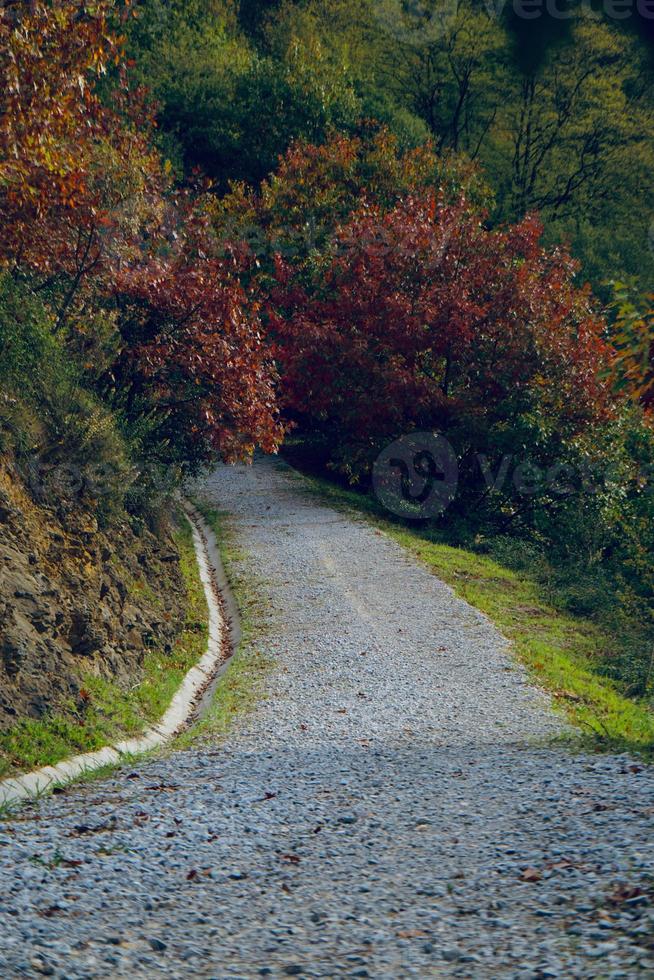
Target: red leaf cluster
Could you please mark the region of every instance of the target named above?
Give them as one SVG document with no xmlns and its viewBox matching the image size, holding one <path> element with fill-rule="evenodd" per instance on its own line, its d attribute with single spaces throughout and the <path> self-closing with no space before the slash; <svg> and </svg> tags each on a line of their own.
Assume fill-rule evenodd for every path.
<svg viewBox="0 0 654 980">
<path fill-rule="evenodd" d="M 608 387 L 602 376 L 608 352 L 602 337 L 603 323 L 595 312 L 588 292 L 574 285 L 575 264 L 563 250 L 546 250 L 540 245 L 541 227 L 534 217 L 507 229 L 486 230 L 482 216 L 461 200 L 450 204 L 429 193 L 406 198 L 389 211 L 364 207 L 339 229 L 324 263 L 310 286 L 300 285 L 291 268 L 279 258 L 270 319 L 277 341 L 287 406 L 311 426 L 338 433 L 349 473 L 366 466 L 366 453 L 384 440 L 419 427 L 441 429 L 482 450 L 487 448 L 489 433 L 509 427 L 515 434 L 523 423 L 533 430 L 556 431 L 558 438 L 572 438 L 610 412 Z"/>
<path fill-rule="evenodd" d="M 282 435 L 275 408 L 275 374 L 261 337 L 257 306 L 239 282 L 238 270 L 220 258 L 206 218 L 202 188 L 176 190 L 154 144 L 154 122 L 141 91 L 131 89 L 119 23 L 131 13 L 130 1 L 32 0 L 0 5 L 0 263 L 24 273 L 51 303 L 60 335 L 65 325 L 73 343 L 77 336 L 85 364 L 93 360 L 93 324 L 98 316 L 115 325 L 118 339 L 114 363 L 99 365 L 100 387 L 136 426 L 146 426 L 163 462 L 192 466 L 221 453 L 230 458 L 249 454 L 257 444 L 274 451 Z"/>
<path fill-rule="evenodd" d="M 226 260 L 200 253 L 187 228 L 178 249 L 169 254 L 149 257 L 145 262 L 128 267 L 117 276 L 116 286 L 122 321 L 127 327 L 125 348 L 113 372 L 117 385 L 132 407 L 141 399 L 153 406 L 158 434 L 184 447 L 185 460 L 194 464 L 208 462 L 217 453 L 229 461 L 249 456 L 257 445 L 269 452 L 275 451 L 284 433 L 277 417 L 274 365 L 260 328 L 258 305 L 241 284 L 236 267 Z"/>
</svg>

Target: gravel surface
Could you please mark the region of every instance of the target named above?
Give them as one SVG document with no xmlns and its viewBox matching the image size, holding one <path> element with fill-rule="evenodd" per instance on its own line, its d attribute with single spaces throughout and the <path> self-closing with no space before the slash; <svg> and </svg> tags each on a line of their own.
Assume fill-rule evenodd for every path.
<svg viewBox="0 0 654 980">
<path fill-rule="evenodd" d="M 530 686 L 493 626 L 376 530 L 315 503 L 295 476 L 267 461 L 252 468 L 220 469 L 205 485 L 208 498 L 228 512 L 240 551 L 236 571 L 251 581 L 268 610 L 261 649 L 275 659 L 267 696 L 253 713 L 238 720 L 228 741 L 157 759 L 132 772 L 69 790 L 0 826 L 0 977 L 376 977 L 654 977 L 653 834 L 654 774 L 628 757 L 574 755 L 545 741 L 562 730 L 543 695 Z"/>
</svg>

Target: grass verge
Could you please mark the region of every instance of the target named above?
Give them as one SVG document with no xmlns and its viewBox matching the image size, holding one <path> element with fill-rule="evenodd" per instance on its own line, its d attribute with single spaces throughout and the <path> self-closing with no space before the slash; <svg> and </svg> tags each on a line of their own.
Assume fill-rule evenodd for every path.
<svg viewBox="0 0 654 980">
<path fill-rule="evenodd" d="M 634 752 L 654 758 L 654 715 L 646 704 L 627 698 L 613 681 L 597 672 L 613 640 L 592 621 L 556 610 L 545 598 L 542 585 L 535 579 L 507 568 L 486 556 L 429 540 L 421 532 L 420 525 L 406 526 L 388 520 L 376 500 L 313 476 L 302 476 L 314 493 L 329 504 L 363 516 L 414 555 L 453 589 L 457 595 L 484 613 L 512 643 L 517 656 L 529 669 L 535 682 L 548 690 L 557 705 L 586 737 L 584 741 L 601 750 Z"/>
<path fill-rule="evenodd" d="M 184 626 L 172 651 L 168 655 L 154 648 L 145 654 L 142 679 L 136 687 L 126 691 L 116 683 L 86 673 L 81 678 L 87 697 L 83 712 L 72 702 L 59 713 L 39 720 L 24 719 L 9 731 L 0 735 L 0 778 L 56 763 L 72 755 L 93 751 L 125 737 L 135 736 L 162 717 L 187 671 L 203 657 L 207 645 L 208 613 L 204 591 L 197 566 L 190 524 L 181 514 L 175 538 L 180 554 L 181 569 L 187 592 L 187 611 Z"/>
<path fill-rule="evenodd" d="M 187 747 L 199 739 L 217 739 L 228 733 L 236 716 L 252 710 L 265 694 L 265 677 L 275 663 L 261 651 L 265 628 L 266 612 L 251 580 L 245 578 L 239 569 L 244 555 L 238 547 L 230 530 L 226 514 L 211 508 L 200 500 L 196 505 L 216 537 L 227 578 L 238 608 L 240 623 L 240 642 L 219 682 L 209 711 L 192 729 L 179 737 L 178 746 Z"/>
</svg>

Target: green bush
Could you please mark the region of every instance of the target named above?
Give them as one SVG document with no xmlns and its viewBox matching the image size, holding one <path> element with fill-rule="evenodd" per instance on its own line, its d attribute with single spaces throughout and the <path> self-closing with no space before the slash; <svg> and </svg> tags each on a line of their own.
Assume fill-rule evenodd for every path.
<svg viewBox="0 0 654 980">
<path fill-rule="evenodd" d="M 58 369 L 65 373 L 65 362 L 53 333 L 51 317 L 42 303 L 29 289 L 15 282 L 7 273 L 0 275 L 0 386 L 6 393 L 10 391 L 25 396 L 35 393 L 41 389 L 45 374 L 50 374 Z"/>
<path fill-rule="evenodd" d="M 603 670 L 632 697 L 654 698 L 654 431 L 638 409 L 628 409 L 607 431 L 595 433 L 593 479 L 556 509 L 537 514 L 532 524 L 515 528 L 513 534 L 483 537 L 479 548 L 505 566 L 535 578 L 547 589 L 548 600 L 561 611 L 595 620 L 613 640 L 602 661 Z"/>
<path fill-rule="evenodd" d="M 93 504 L 100 519 L 108 520 L 122 506 L 137 475 L 132 463 L 128 434 L 121 430 L 120 422 L 93 392 L 84 387 L 84 371 L 71 354 L 70 348 L 55 330 L 52 316 L 38 296 L 24 283 L 17 282 L 6 274 L 0 277 L 0 450 L 13 454 L 35 498 L 44 504 L 65 509 L 75 504 Z"/>
<path fill-rule="evenodd" d="M 217 11 L 192 5 L 190 14 L 176 3 L 163 10 L 159 0 L 149 0 L 143 5 L 144 13 L 133 29 L 132 45 L 138 59 L 138 71 L 160 104 L 160 120 L 164 131 L 175 135 L 188 167 L 199 166 L 225 188 L 229 180 L 243 179 L 255 183 L 266 177 L 293 140 L 302 137 L 320 142 L 330 128 L 352 129 L 361 115 L 362 106 L 344 71 L 321 51 L 292 38 L 286 50 L 274 57 L 257 52 L 232 21 L 224 4 Z"/>
</svg>

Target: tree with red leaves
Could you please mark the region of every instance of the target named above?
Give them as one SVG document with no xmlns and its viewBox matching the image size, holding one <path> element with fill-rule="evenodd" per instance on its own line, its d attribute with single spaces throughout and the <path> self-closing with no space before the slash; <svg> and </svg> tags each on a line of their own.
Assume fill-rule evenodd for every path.
<svg viewBox="0 0 654 980">
<path fill-rule="evenodd" d="M 180 466 L 193 469 L 219 456 L 230 461 L 249 457 L 257 446 L 273 453 L 281 440 L 284 430 L 278 419 L 274 368 L 271 353 L 262 333 L 257 302 L 241 283 L 237 261 L 216 257 L 210 253 L 213 244 L 207 220 L 189 204 L 173 247 L 126 267 L 116 278 L 116 298 L 121 329 L 121 353 L 108 378 L 116 404 L 132 419 L 151 412 L 150 438 L 157 445 L 173 446 Z"/>
<path fill-rule="evenodd" d="M 0 10 L 0 219 L 2 226 L 0 261 L 28 270 L 40 279 L 61 284 L 64 309 L 85 278 L 111 272 L 118 254 L 127 254 L 130 241 L 156 209 L 163 183 L 159 158 L 151 143 L 152 124 L 139 92 L 130 90 L 117 21 L 130 10 L 127 2 L 120 8 L 104 1 L 90 6 L 78 0 L 20 3 Z M 110 106 L 101 91 L 109 72 L 113 75 Z"/>
<path fill-rule="evenodd" d="M 356 481 L 366 475 L 378 451 L 391 440 L 415 429 L 439 429 L 453 442 L 465 471 L 466 461 L 484 453 L 492 458 L 517 451 L 541 465 L 566 460 L 566 449 L 610 414 L 609 390 L 603 374 L 609 352 L 602 338 L 604 323 L 594 310 L 589 292 L 574 285 L 575 264 L 562 249 L 546 250 L 540 245 L 541 227 L 534 217 L 507 229 L 486 230 L 482 215 L 462 200 L 450 204 L 431 193 L 407 198 L 390 211 L 364 207 L 339 229 L 309 289 L 294 276 L 292 268 L 279 257 L 270 320 L 277 342 L 286 404 L 305 431 L 322 434 L 329 444 L 332 464 Z"/>
<path fill-rule="evenodd" d="M 282 435 L 275 408 L 274 371 L 259 330 L 257 306 L 239 283 L 238 271 L 228 259 L 220 259 L 208 224 L 201 188 L 176 189 L 155 147 L 153 118 L 140 91 L 131 88 L 119 25 L 131 12 L 130 1 L 35 0 L 0 6 L 0 264 L 23 276 L 46 299 L 53 313 L 56 331 L 68 341 L 72 356 L 82 354 L 88 385 L 97 384 L 128 422 L 153 459 L 188 470 L 221 454 L 228 458 L 248 456 L 257 444 L 274 451 Z M 112 338 L 95 337 L 98 319 Z"/>
<path fill-rule="evenodd" d="M 280 160 L 277 170 L 255 190 L 242 184 L 233 185 L 230 193 L 212 206 L 216 231 L 223 241 L 241 244 L 241 248 L 259 258 L 270 258 L 276 251 L 298 264 L 312 259 L 315 252 L 322 250 L 337 228 L 365 203 L 388 211 L 410 193 L 419 194 L 437 186 L 444 197 L 454 199 L 463 192 L 477 203 L 487 201 L 489 193 L 476 167 L 460 158 L 437 155 L 430 142 L 408 151 L 400 148 L 397 138 L 384 127 L 371 122 L 362 125 L 357 137 L 333 132 L 323 145 L 315 145 L 303 140 L 295 141 Z"/>
</svg>

